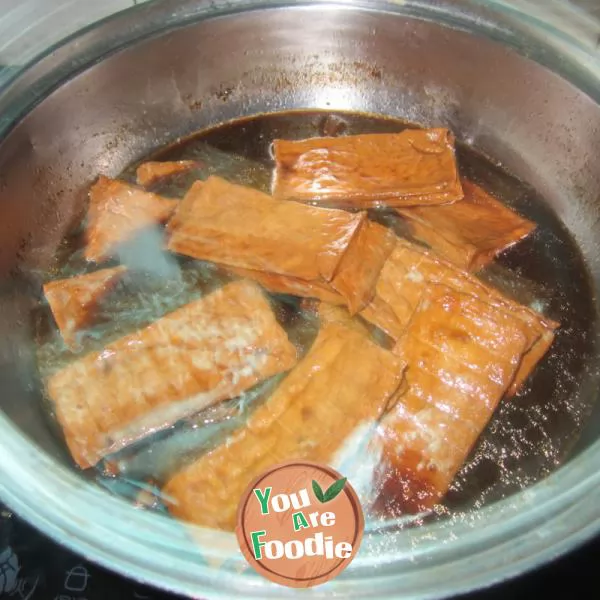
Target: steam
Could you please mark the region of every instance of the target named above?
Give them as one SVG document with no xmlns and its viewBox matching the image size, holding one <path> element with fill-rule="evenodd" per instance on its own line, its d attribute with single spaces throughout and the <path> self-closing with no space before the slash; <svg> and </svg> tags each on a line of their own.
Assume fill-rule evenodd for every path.
<svg viewBox="0 0 600 600">
<path fill-rule="evenodd" d="M 377 421 L 368 421 L 359 425 L 348 437 L 338 450 L 331 463 L 332 467 L 348 478 L 356 492 L 363 509 L 368 510 L 377 498 L 378 492 L 376 483 L 377 468 L 382 458 L 383 450 L 380 439 L 377 435 Z"/>
<path fill-rule="evenodd" d="M 121 245 L 117 252 L 117 257 L 120 263 L 133 271 L 141 271 L 154 278 L 166 280 L 175 283 L 182 283 L 182 276 L 181 269 L 174 256 L 164 250 L 164 231 L 158 226 L 154 225 L 145 230 L 129 243 Z"/>
</svg>

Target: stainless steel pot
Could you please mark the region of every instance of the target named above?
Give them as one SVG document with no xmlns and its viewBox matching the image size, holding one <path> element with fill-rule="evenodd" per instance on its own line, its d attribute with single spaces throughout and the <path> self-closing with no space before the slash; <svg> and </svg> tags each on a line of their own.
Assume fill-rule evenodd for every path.
<svg viewBox="0 0 600 600">
<path fill-rule="evenodd" d="M 83 30 L 38 58 L 0 90 L 0 407 L 0 497 L 38 528 L 86 556 L 124 574 L 179 593 L 207 597 L 288 597 L 295 593 L 267 583 L 247 570 L 230 535 L 196 529 L 194 533 L 167 518 L 139 511 L 83 480 L 69 465 L 69 458 L 42 416 L 29 321 L 38 282 L 34 273 L 44 268 L 70 226 L 81 216 L 88 184 L 100 172 L 111 175 L 150 150 L 210 124 L 252 113 L 302 107 L 362 110 L 450 126 L 459 138 L 496 160 L 539 191 L 574 236 L 586 260 L 593 291 L 598 289 L 600 274 L 600 77 L 593 30 L 570 13 L 571 32 L 558 32 L 544 4 L 535 17 L 523 15 L 511 2 L 456 0 L 341 1 L 334 3 L 167 0 L 145 5 Z M 389 528 L 368 533 L 359 556 L 341 578 L 311 591 L 311 597 L 441 597 L 493 583 L 530 568 L 574 547 L 600 530 L 600 411 L 596 408 L 568 462 L 540 483 L 462 518 L 402 531 Z M 591 296 L 586 351 L 574 376 L 573 399 L 598 395 L 598 304 Z"/>
</svg>

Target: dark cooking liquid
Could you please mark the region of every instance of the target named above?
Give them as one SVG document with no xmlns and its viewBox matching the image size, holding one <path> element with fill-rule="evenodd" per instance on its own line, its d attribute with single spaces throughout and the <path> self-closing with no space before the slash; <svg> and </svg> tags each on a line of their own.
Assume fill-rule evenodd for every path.
<svg viewBox="0 0 600 600">
<path fill-rule="evenodd" d="M 589 372 L 593 349 L 592 334 L 596 319 L 592 292 L 583 260 L 573 239 L 537 193 L 464 145 L 458 151 L 461 172 L 538 225 L 535 234 L 506 253 L 481 276 L 506 293 L 561 323 L 554 346 L 516 398 L 504 400 L 454 483 L 445 503 L 450 511 L 469 509 L 506 496 L 540 479 L 561 463 L 577 438 L 594 399 L 592 395 L 577 392 L 597 374 Z M 202 164 L 196 172 L 179 176 L 152 191 L 180 198 L 194 179 L 216 173 L 232 181 L 268 191 L 273 165 L 269 149 L 274 138 L 298 139 L 312 136 L 399 132 L 408 124 L 392 119 L 360 114 L 303 111 L 256 116 L 215 127 L 147 157 L 156 160 L 195 159 Z M 96 331 L 88 349 L 124 334 L 124 329 L 139 327 L 223 282 L 227 276 L 207 263 L 163 256 L 165 270 L 159 286 L 133 294 L 124 289 L 117 317 L 124 327 Z M 203 413 L 194 422 L 166 433 L 134 450 L 125 450 L 121 465 L 126 474 L 136 480 L 150 476 L 162 480 L 181 460 L 181 455 L 194 456 L 212 434 L 220 440 L 225 432 L 244 421 L 246 412 L 239 413 L 239 399 Z M 315 323 L 302 313 L 296 300 L 279 296 L 276 304 L 279 317 L 299 346 L 306 349 L 315 333 Z M 56 276 L 79 274 L 84 268 L 77 236 L 65 248 Z M 51 371 L 73 357 L 60 352 L 55 336 L 43 344 L 40 351 L 41 370 Z M 370 216 L 403 233 L 402 222 L 391 212 L 377 211 Z M 271 382 L 247 395 L 242 402 L 246 410 L 255 398 L 264 398 L 275 383 Z M 170 261 L 176 261 L 183 274 L 179 272 L 175 281 L 168 279 Z M 121 176 L 132 180 L 137 163 Z M 98 478 L 105 485 L 110 480 Z"/>
</svg>

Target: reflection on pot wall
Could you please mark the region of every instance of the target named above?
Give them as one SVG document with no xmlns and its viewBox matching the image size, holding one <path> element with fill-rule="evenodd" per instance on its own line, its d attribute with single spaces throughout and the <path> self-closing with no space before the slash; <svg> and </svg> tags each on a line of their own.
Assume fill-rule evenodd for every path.
<svg viewBox="0 0 600 600">
<path fill-rule="evenodd" d="M 47 47 L 89 24 L 115 13 L 141 3 L 147 0 L 103 0 L 99 2 L 92 0 L 27 0 L 20 2 L 13 0 L 0 0 L 0 65 L 9 65 L 22 64 L 41 52 Z"/>
</svg>

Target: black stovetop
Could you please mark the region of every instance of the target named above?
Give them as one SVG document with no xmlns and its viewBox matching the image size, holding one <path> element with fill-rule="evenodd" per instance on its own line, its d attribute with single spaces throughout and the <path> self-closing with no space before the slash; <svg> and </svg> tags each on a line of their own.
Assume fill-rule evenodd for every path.
<svg viewBox="0 0 600 600">
<path fill-rule="evenodd" d="M 176 600 L 175 596 L 148 587 L 106 570 L 72 553 L 39 533 L 0 505 L 0 598 L 15 600 Z M 600 597 L 600 537 L 575 552 L 531 573 L 488 590 L 463 596 L 460 600 L 514 600 L 538 598 L 551 599 L 595 598 Z"/>
</svg>

